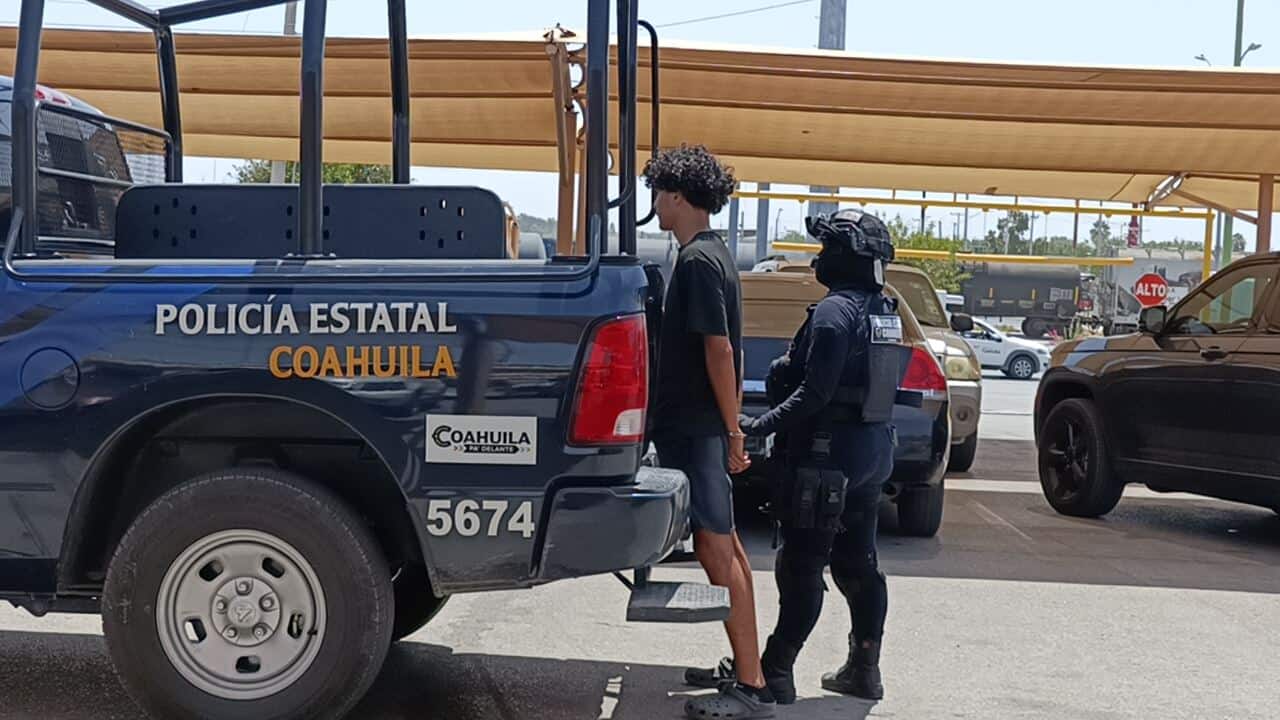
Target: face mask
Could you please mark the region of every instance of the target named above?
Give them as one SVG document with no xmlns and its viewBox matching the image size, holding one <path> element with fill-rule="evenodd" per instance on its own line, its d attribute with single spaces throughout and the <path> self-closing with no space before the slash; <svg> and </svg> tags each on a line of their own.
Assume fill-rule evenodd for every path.
<svg viewBox="0 0 1280 720">
<path fill-rule="evenodd" d="M 811 267 L 814 269 L 816 278 L 819 283 L 829 288 L 839 280 L 839 270 L 832 258 L 821 253 L 815 257 L 811 263 Z"/>
</svg>

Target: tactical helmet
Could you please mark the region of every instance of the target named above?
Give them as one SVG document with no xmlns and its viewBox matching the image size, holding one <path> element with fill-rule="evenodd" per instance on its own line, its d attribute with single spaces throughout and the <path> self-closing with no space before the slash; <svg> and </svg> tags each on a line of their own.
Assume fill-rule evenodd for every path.
<svg viewBox="0 0 1280 720">
<path fill-rule="evenodd" d="M 846 209 L 827 215 L 805 218 L 807 232 L 824 245 L 847 250 L 857 255 L 883 262 L 891 262 L 896 255 L 889 230 L 883 221 L 871 214 L 855 209 Z"/>
</svg>

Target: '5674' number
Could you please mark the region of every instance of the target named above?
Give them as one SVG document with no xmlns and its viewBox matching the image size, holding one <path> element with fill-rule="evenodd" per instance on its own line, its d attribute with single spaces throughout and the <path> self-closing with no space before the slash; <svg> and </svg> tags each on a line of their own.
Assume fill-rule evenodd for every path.
<svg viewBox="0 0 1280 720">
<path fill-rule="evenodd" d="M 535 532 L 532 501 L 523 501 L 507 516 L 512 503 L 506 500 L 482 500 L 465 499 L 455 502 L 448 499 L 434 499 L 429 501 L 425 518 L 427 531 L 434 536 L 446 536 L 455 533 L 463 537 L 475 537 L 483 533 L 489 537 L 497 537 L 500 532 L 518 533 L 527 539 L 532 538 Z"/>
</svg>

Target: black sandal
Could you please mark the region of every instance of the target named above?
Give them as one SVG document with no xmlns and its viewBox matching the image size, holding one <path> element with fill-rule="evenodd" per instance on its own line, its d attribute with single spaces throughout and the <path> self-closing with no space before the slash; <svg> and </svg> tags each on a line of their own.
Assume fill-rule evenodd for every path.
<svg viewBox="0 0 1280 720">
<path fill-rule="evenodd" d="M 727 682 L 721 686 L 717 694 L 692 698 L 685 703 L 685 715 L 692 720 L 762 720 L 775 717 L 776 702 L 767 701 L 747 692 L 737 682 Z"/>
<path fill-rule="evenodd" d="M 736 672 L 733 659 L 729 657 L 723 657 L 715 668 L 689 668 L 685 670 L 684 680 L 686 685 L 707 689 L 719 688 L 724 682 L 736 682 Z"/>
</svg>

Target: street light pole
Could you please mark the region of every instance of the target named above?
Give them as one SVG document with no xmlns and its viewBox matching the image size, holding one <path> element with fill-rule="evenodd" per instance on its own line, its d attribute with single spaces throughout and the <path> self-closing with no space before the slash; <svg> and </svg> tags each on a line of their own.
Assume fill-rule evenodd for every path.
<svg viewBox="0 0 1280 720">
<path fill-rule="evenodd" d="M 297 2 L 289 2 L 285 7 L 285 16 L 283 30 L 285 36 L 297 36 Z M 286 162 L 277 160 L 271 162 L 270 171 L 270 183 L 275 184 L 283 184 L 286 180 Z"/>
</svg>

